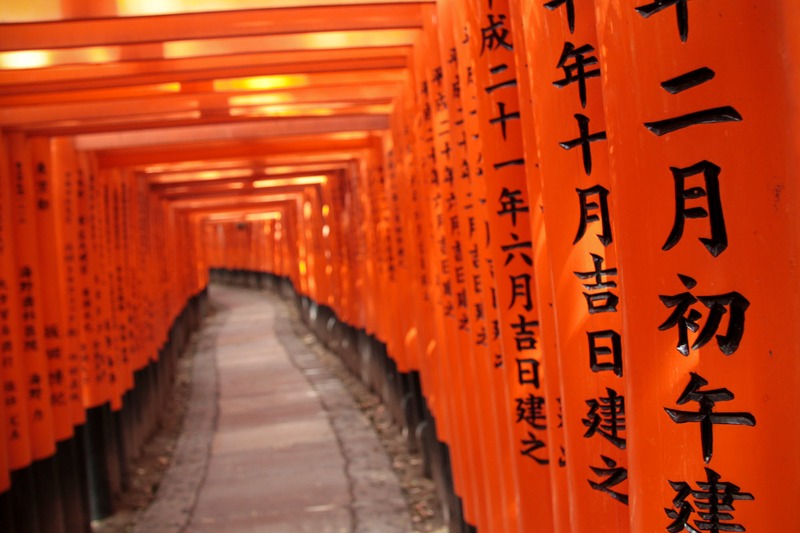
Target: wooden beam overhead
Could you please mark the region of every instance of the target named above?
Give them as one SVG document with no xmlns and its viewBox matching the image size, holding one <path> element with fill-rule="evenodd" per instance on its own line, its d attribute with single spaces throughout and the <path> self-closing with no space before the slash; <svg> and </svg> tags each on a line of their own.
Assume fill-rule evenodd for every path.
<svg viewBox="0 0 800 533">
<path fill-rule="evenodd" d="M 376 69 L 362 72 L 349 70 L 333 73 L 312 73 L 296 76 L 255 78 L 251 88 L 247 88 L 247 79 L 237 78 L 218 78 L 207 83 L 194 85 L 175 83 L 133 86 L 117 89 L 95 89 L 76 91 L 5 95 L 0 90 L 0 110 L 12 110 L 16 108 L 29 108 L 24 112 L 33 111 L 37 108 L 55 108 L 76 109 L 83 105 L 101 100 L 108 105 L 122 104 L 131 105 L 131 100 L 141 100 L 142 105 L 156 101 L 170 101 L 179 109 L 183 100 L 189 101 L 231 99 L 234 105 L 257 105 L 318 102 L 349 101 L 348 95 L 354 94 L 353 100 L 380 99 L 392 98 L 400 93 L 398 85 L 404 81 L 404 71 L 400 69 Z M 263 79 L 263 88 L 258 88 L 258 82 Z M 236 80 L 243 80 L 237 85 Z"/>
<path fill-rule="evenodd" d="M 330 6 L 337 7 L 343 4 L 365 6 L 373 6 L 434 3 L 435 0 L 204 0 L 55 0 L 47 2 L 36 1 L 0 3 L 0 23 L 45 22 L 49 21 L 99 19 L 114 17 L 132 17 L 214 12 L 232 12 L 245 10 L 307 8 Z"/>
<path fill-rule="evenodd" d="M 0 52 L 110 46 L 240 37 L 368 30 L 421 28 L 423 22 L 418 3 L 393 3 L 378 5 L 336 5 L 320 7 L 287 8 L 205 12 L 132 17 L 123 17 L 6 24 L 0 34 Z"/>
<path fill-rule="evenodd" d="M 173 164 L 179 165 L 189 161 L 222 161 L 245 158 L 269 158 L 291 153 L 295 159 L 303 154 L 312 155 L 323 153 L 328 156 L 333 153 L 364 149 L 372 143 L 367 132 L 345 132 L 347 133 L 298 136 L 279 138 L 245 139 L 231 139 L 209 142 L 188 142 L 181 145 L 160 146 L 156 145 L 103 149 L 96 152 L 96 160 L 101 167 L 129 167 L 138 168 L 147 166 Z"/>
<path fill-rule="evenodd" d="M 94 65 L 76 65 L 23 70 L 0 70 L 0 95 L 31 95 L 154 84 L 195 82 L 220 78 L 313 73 L 353 70 L 406 68 L 409 63 L 409 47 L 399 47 L 257 53 L 205 58 L 135 61 Z"/>
<path fill-rule="evenodd" d="M 388 116 L 370 115 L 342 116 L 303 118 L 281 118 L 237 124 L 225 124 L 176 128 L 166 128 L 106 134 L 96 134 L 80 135 L 75 137 L 76 149 L 93 151 L 111 148 L 122 148 L 165 145 L 200 142 L 210 142 L 228 139 L 252 139 L 340 132 L 367 131 L 383 130 L 389 127 Z"/>
<path fill-rule="evenodd" d="M 27 68 L 38 68 L 80 64 L 93 65 L 130 61 L 211 57 L 255 53 L 310 50 L 338 50 L 370 47 L 377 48 L 413 45 L 419 33 L 418 29 L 379 29 L 369 30 L 306 33 L 300 34 L 213 38 L 142 44 L 114 45 L 60 49 L 0 52 L 0 70 L 23 70 Z"/>
<path fill-rule="evenodd" d="M 216 197 L 201 198 L 195 199 L 190 198 L 177 200 L 172 200 L 171 205 L 177 209 L 191 209 L 189 210 L 216 208 L 235 208 L 261 206 L 271 205 L 287 201 L 295 201 L 301 196 L 299 191 L 290 192 L 259 194 L 244 194 Z"/>
<path fill-rule="evenodd" d="M 45 3 L 0 8 L 0 31 L 0 128 L 33 136 L 70 137 L 77 150 L 88 153 L 103 168 L 123 168 L 155 183 L 170 172 L 186 174 L 168 196 L 232 194 L 240 185 L 275 175 L 301 175 L 308 172 L 344 174 L 388 125 L 393 106 L 408 80 L 407 70 L 431 0 L 181 0 L 161 1 L 107 0 L 88 3 L 83 0 L 54 0 Z M 202 181 L 211 168 L 229 169 L 228 178 Z M 155 165 L 169 169 L 164 173 L 142 171 Z M 236 169 L 250 172 L 244 181 L 234 176 Z M 198 170 L 194 180 L 187 168 Z"/>
</svg>

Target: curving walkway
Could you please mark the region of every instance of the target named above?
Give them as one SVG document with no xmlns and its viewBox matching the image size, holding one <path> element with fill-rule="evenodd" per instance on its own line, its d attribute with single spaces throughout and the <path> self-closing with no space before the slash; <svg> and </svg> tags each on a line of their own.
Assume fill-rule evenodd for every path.
<svg viewBox="0 0 800 533">
<path fill-rule="evenodd" d="M 194 357 L 192 399 L 173 462 L 154 501 L 137 524 L 136 531 L 239 532 L 293 533 L 406 532 L 412 530 L 399 486 L 377 437 L 338 380 L 334 379 L 293 332 L 287 305 L 276 297 L 256 290 L 213 285 L 210 290 L 210 307 L 214 312 L 200 332 Z"/>
</svg>

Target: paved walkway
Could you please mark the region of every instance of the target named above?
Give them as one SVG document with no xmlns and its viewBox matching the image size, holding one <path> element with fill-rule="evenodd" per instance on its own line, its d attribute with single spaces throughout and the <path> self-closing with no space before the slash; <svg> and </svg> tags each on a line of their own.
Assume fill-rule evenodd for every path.
<svg viewBox="0 0 800 533">
<path fill-rule="evenodd" d="M 153 502 L 137 525 L 136 532 L 174 532 L 345 533 L 355 532 L 406 533 L 412 529 L 398 484 L 376 435 L 339 381 L 332 377 L 293 332 L 286 304 L 275 296 L 253 290 L 213 285 L 210 290 L 211 309 L 215 310 L 199 334 L 193 366 L 192 398 L 173 462 Z"/>
</svg>

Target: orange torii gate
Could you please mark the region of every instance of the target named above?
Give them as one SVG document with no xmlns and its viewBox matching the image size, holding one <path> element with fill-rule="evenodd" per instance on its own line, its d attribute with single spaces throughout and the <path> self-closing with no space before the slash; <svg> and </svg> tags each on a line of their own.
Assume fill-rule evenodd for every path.
<svg viewBox="0 0 800 533">
<path fill-rule="evenodd" d="M 3 531 L 72 531 L 112 511 L 110 495 L 122 488 L 127 461 L 154 427 L 178 351 L 197 322 L 209 279 L 271 286 L 294 295 L 314 331 L 383 397 L 436 480 L 452 532 L 796 531 L 800 521 L 786 503 L 798 497 L 800 426 L 796 422 L 798 292 L 794 121 L 798 6 L 749 0 L 488 0 L 218 1 L 200 11 L 183 1 L 156 8 L 153 3 L 64 1 L 0 8 L 0 512 Z"/>
</svg>

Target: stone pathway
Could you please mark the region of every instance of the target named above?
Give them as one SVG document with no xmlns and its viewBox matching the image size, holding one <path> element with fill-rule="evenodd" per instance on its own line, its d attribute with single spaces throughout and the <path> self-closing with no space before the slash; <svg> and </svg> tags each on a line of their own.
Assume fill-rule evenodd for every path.
<svg viewBox="0 0 800 533">
<path fill-rule="evenodd" d="M 294 335 L 285 303 L 273 295 L 253 290 L 213 285 L 210 290 L 211 308 L 216 310 L 199 334 L 193 366 L 192 398 L 173 461 L 152 504 L 137 523 L 135 532 L 213 532 L 306 533 L 405 533 L 411 530 L 408 513 L 396 478 L 375 433 L 339 381 L 332 377 L 301 340 Z"/>
</svg>

